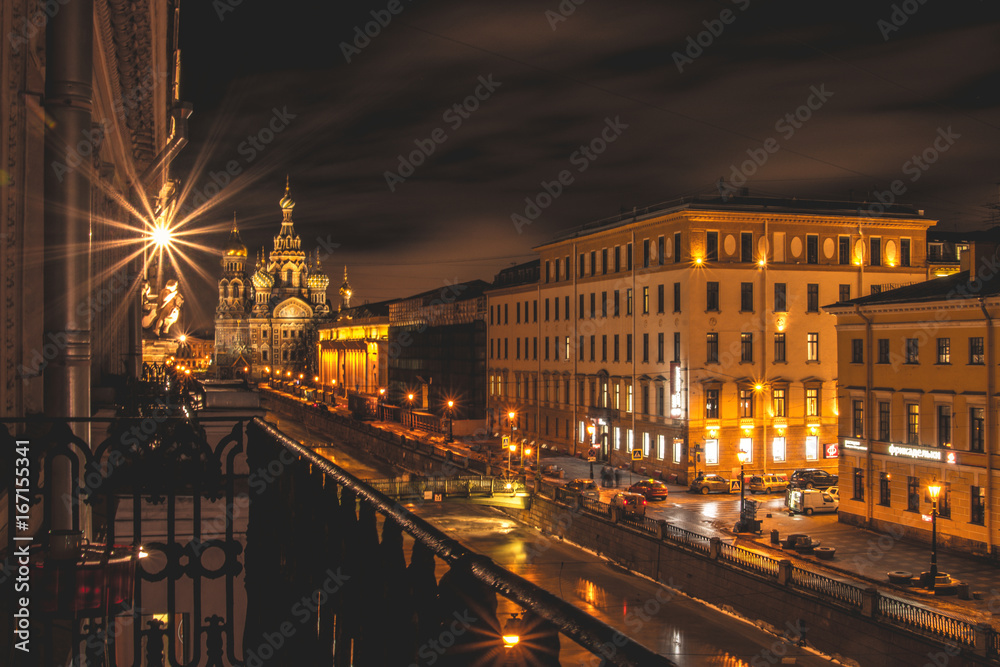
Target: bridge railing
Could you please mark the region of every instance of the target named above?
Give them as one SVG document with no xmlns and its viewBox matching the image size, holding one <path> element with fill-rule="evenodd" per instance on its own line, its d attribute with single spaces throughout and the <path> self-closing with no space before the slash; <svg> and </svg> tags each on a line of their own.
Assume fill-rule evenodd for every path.
<svg viewBox="0 0 1000 667">
<path fill-rule="evenodd" d="M 333 590 L 317 607 L 318 623 L 299 624 L 267 664 L 283 665 L 410 664 L 432 651 L 446 664 L 495 664 L 504 658 L 500 623 L 495 614 L 497 593 L 525 609 L 520 644 L 529 664 L 558 665 L 558 635 L 562 634 L 613 665 L 674 665 L 669 659 L 659 656 L 576 607 L 467 548 L 406 509 L 402 504 L 284 435 L 268 423 L 255 418 L 248 428 L 249 467 L 255 470 L 275 460 L 285 463 L 281 474 L 259 494 L 251 497 L 249 538 L 258 537 L 256 550 L 247 553 L 246 579 L 265 590 L 267 603 L 247 610 L 247 617 L 262 628 L 281 628 L 304 591 Z M 453 644 L 445 649 L 438 640 L 457 618 L 474 618 L 461 633 L 448 631 Z M 449 569 L 437 582 L 434 559 L 442 560 Z M 403 533 L 412 540 L 412 555 L 406 565 Z"/>
</svg>

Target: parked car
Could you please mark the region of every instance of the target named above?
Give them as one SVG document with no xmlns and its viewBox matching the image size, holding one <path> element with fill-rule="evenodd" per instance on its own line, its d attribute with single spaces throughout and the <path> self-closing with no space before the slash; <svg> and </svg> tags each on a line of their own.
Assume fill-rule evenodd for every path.
<svg viewBox="0 0 1000 667">
<path fill-rule="evenodd" d="M 639 493 L 619 492 L 614 495 L 610 502 L 610 506 L 617 509 L 627 518 L 631 518 L 644 517 L 646 512 L 647 499 Z"/>
<path fill-rule="evenodd" d="M 838 475 L 832 475 L 824 470 L 812 468 L 794 470 L 790 480 L 790 485 L 794 488 L 804 488 L 808 489 L 817 488 L 825 489 L 838 484 L 839 480 Z"/>
<path fill-rule="evenodd" d="M 730 493 L 730 481 L 716 474 L 701 474 L 690 484 L 689 491 L 704 494 L 712 492 Z"/>
<path fill-rule="evenodd" d="M 564 494 L 569 495 L 578 495 L 596 500 L 600 500 L 600 492 L 594 480 L 588 479 L 574 479 L 562 486 Z"/>
<path fill-rule="evenodd" d="M 810 517 L 815 512 L 837 512 L 839 508 L 839 500 L 827 492 L 815 489 L 791 489 L 788 494 L 788 508 L 791 513 L 803 513 Z"/>
<path fill-rule="evenodd" d="M 769 494 L 776 492 L 782 492 L 789 487 L 789 482 L 786 476 L 775 474 L 764 474 L 751 476 L 746 487 L 752 493 L 756 493 L 760 492 Z"/>
<path fill-rule="evenodd" d="M 829 487 L 826 491 L 832 496 L 839 502 L 839 486 L 832 486 L 834 487 Z"/>
<path fill-rule="evenodd" d="M 635 483 L 626 490 L 630 493 L 641 494 L 647 500 L 666 500 L 668 496 L 668 488 L 664 482 L 652 479 L 646 479 Z"/>
</svg>

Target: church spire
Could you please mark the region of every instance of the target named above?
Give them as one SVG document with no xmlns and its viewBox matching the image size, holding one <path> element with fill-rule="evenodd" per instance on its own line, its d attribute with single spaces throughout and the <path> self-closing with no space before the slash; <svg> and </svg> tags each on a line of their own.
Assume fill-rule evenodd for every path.
<svg viewBox="0 0 1000 667">
<path fill-rule="evenodd" d="M 348 281 L 347 267 L 345 264 L 344 271 L 344 281 L 339 290 L 342 301 L 341 309 L 345 309 L 350 308 L 350 301 L 353 292 Z"/>
</svg>

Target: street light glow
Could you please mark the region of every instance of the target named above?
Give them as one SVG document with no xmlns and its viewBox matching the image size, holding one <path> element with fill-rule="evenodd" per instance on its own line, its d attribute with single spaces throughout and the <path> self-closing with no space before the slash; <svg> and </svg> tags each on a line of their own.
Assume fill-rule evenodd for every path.
<svg viewBox="0 0 1000 667">
<path fill-rule="evenodd" d="M 936 482 L 931 482 L 928 486 L 928 492 L 932 499 L 932 500 L 936 502 L 939 496 L 941 489 L 941 484 L 935 481 Z"/>
<path fill-rule="evenodd" d="M 161 248 L 171 245 L 172 241 L 172 232 L 166 225 L 158 224 L 153 230 L 150 235 L 152 242 L 156 247 Z"/>
</svg>

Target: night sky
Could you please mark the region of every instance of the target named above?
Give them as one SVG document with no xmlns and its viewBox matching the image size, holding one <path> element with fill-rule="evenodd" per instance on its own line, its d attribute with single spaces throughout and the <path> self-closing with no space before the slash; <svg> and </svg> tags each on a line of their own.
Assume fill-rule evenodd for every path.
<svg viewBox="0 0 1000 667">
<path fill-rule="evenodd" d="M 172 176 L 190 185 L 192 200 L 229 166 L 237 175 L 193 227 L 226 226 L 235 210 L 251 256 L 277 232 L 286 172 L 291 179 L 297 229 L 308 251 L 322 244 L 333 299 L 347 263 L 357 303 L 405 296 L 460 280 L 491 279 L 500 268 L 535 257 L 530 248 L 573 226 L 681 196 L 716 192 L 720 176 L 759 194 L 863 201 L 901 181 L 900 201 L 918 206 L 944 230 L 988 227 L 1000 177 L 1000 37 L 997 2 L 775 2 L 724 0 L 713 2 L 564 1 L 475 3 L 433 0 L 324 3 L 219 0 L 182 5 L 182 99 L 193 103 L 192 140 L 172 168 Z M 217 286 L 192 278 L 195 299 L 186 317 L 189 330 L 211 325 Z M 542 210 L 525 210 L 565 170 L 563 191 Z M 216 279 L 217 255 L 193 256 Z M 198 240 L 218 248 L 227 234 L 218 232 Z"/>
</svg>

